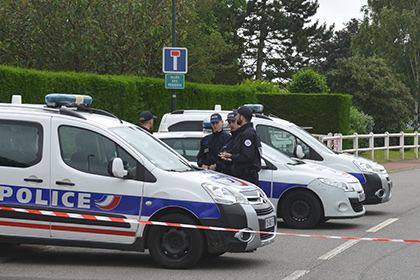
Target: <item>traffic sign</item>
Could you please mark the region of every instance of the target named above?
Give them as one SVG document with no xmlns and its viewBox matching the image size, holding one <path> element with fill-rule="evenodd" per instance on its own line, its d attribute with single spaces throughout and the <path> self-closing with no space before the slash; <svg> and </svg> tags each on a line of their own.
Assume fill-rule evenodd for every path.
<svg viewBox="0 0 420 280">
<path fill-rule="evenodd" d="M 185 75 L 183 74 L 165 74 L 165 88 L 168 89 L 184 89 L 185 87 Z"/>
<path fill-rule="evenodd" d="M 185 48 L 169 47 L 164 47 L 163 50 L 163 73 L 174 73 L 183 74 L 187 73 L 187 49 Z"/>
</svg>

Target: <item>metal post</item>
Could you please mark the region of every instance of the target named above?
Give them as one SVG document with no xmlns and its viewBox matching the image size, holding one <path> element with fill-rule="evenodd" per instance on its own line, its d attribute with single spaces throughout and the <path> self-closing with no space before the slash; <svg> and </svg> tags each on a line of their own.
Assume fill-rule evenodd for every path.
<svg viewBox="0 0 420 280">
<path fill-rule="evenodd" d="M 176 0 L 172 0 L 172 47 L 176 47 L 176 14 L 175 12 Z M 176 109 L 176 91 L 177 90 L 173 89 L 171 91 L 171 111 L 175 111 Z"/>
</svg>

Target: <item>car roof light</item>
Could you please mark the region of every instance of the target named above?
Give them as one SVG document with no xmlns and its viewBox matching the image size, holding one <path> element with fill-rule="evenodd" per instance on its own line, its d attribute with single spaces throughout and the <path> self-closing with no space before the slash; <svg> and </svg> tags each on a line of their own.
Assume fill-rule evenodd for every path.
<svg viewBox="0 0 420 280">
<path fill-rule="evenodd" d="M 92 102 L 92 97 L 91 97 L 87 95 L 65 94 L 53 93 L 55 94 L 49 94 L 45 96 L 45 101 L 48 107 L 60 107 L 62 106 L 71 107 L 75 106 L 80 105 L 90 106 Z"/>
<path fill-rule="evenodd" d="M 261 104 L 244 104 L 244 106 L 248 107 L 255 113 L 262 113 L 264 109 L 264 106 Z"/>
</svg>

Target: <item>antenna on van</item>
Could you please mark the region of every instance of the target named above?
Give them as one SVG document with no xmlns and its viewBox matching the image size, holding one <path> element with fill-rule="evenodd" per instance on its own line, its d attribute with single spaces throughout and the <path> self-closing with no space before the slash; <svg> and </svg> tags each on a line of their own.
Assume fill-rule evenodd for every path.
<svg viewBox="0 0 420 280">
<path fill-rule="evenodd" d="M 220 104 L 216 104 L 214 107 L 214 111 L 221 111 L 221 105 Z"/>
</svg>

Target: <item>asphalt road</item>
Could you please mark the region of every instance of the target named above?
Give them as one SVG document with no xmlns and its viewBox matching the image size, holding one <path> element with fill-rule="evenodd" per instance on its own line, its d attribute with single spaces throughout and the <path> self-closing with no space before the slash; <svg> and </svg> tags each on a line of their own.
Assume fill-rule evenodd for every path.
<svg viewBox="0 0 420 280">
<path fill-rule="evenodd" d="M 420 186 L 420 168 L 393 172 L 390 175 L 394 183 L 392 200 L 385 204 L 367 206 L 367 215 L 351 220 L 330 220 L 317 228 L 309 230 L 296 230 L 285 228 L 284 224 L 279 222 L 278 232 L 311 235 L 320 235 L 324 237 L 279 236 L 274 244 L 258 249 L 255 253 L 228 254 L 215 258 L 204 259 L 190 270 L 168 270 L 157 267 L 147 253 L 123 252 L 119 251 L 47 246 L 34 246 L 22 245 L 0 249 L 0 279 L 14 279 L 18 280 L 35 279 L 137 279 L 200 279 L 204 280 L 227 279 L 376 279 L 418 279 L 420 275 L 420 243 L 409 242 L 365 241 L 325 238 L 326 236 L 379 238 L 420 240 Z"/>
</svg>

